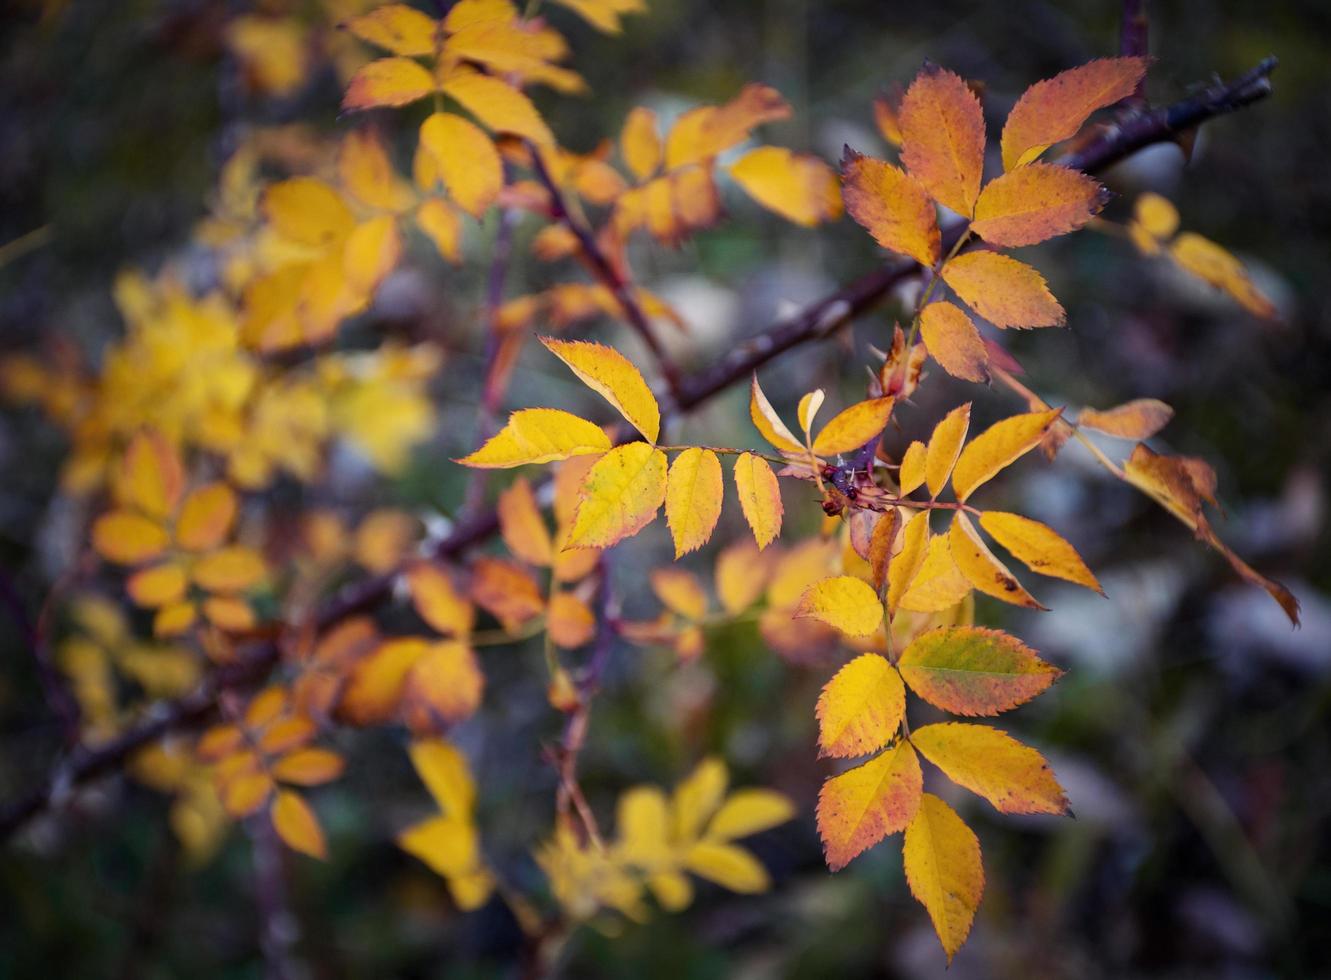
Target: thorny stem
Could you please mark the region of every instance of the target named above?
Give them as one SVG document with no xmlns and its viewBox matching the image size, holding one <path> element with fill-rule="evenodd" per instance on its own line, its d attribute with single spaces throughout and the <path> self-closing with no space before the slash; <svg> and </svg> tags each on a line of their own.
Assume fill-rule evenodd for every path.
<svg viewBox="0 0 1331 980">
<path fill-rule="evenodd" d="M 279 646 L 272 641 L 258 644 L 211 672 L 194 691 L 154 708 L 146 719 L 97 748 L 78 747 L 69 758 L 59 760 L 28 794 L 0 809 L 0 839 L 5 839 L 37 815 L 68 802 L 75 788 L 120 766 L 137 751 L 172 732 L 197 728 L 213 715 L 220 692 L 250 688 L 262 682 L 279 660 Z M 754 370 L 795 347 L 831 336 L 861 314 L 878 305 L 900 283 L 920 269 L 914 262 L 893 261 L 855 280 L 736 346 L 728 355 L 685 380 L 663 414 L 678 415 L 695 409 L 738 381 L 747 380 Z M 1267 58 L 1230 83 L 1218 82 L 1176 103 L 1138 114 L 1105 129 L 1096 139 L 1057 160 L 1061 165 L 1096 173 L 1151 144 L 1171 141 L 1211 118 L 1234 112 L 1269 95 L 1276 58 Z M 313 618 L 320 631 L 390 600 L 397 575 L 389 574 L 367 578 L 335 595 Z M 457 558 L 498 531 L 498 513 L 490 509 L 463 520 L 435 550 L 436 559 Z M 944 232 L 944 241 L 961 230 L 956 226 Z"/>
</svg>

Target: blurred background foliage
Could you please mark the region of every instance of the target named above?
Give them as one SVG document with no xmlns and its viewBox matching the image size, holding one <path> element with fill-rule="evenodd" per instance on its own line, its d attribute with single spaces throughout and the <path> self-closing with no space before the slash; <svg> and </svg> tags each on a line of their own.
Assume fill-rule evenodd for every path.
<svg viewBox="0 0 1331 980">
<path fill-rule="evenodd" d="M 1151 6 L 1152 100 L 1164 103 L 1215 74 L 1231 78 L 1271 52 L 1282 59 L 1271 100 L 1206 125 L 1188 164 L 1173 146 L 1143 152 L 1105 177 L 1117 197 L 1106 216 L 1123 219 L 1137 193 L 1153 189 L 1177 202 L 1185 225 L 1240 255 L 1283 312 L 1282 324 L 1262 325 L 1224 298 L 1139 257 L 1121 240 L 1086 232 L 1035 257 L 1068 311 L 1069 329 L 1005 337 L 1046 399 L 1105 407 L 1135 397 L 1161 397 L 1178 411 L 1164 442 L 1215 464 L 1228 517 L 1222 532 L 1254 564 L 1288 583 L 1304 604 L 1304 629 L 1290 633 L 1279 610 L 1144 498 L 1099 475 L 1073 444 L 1054 467 L 1030 464 L 1007 487 L 1030 515 L 1058 526 L 1099 572 L 1110 599 L 1046 588 L 1051 614 L 1027 615 L 981 601 L 979 619 L 1011 627 L 1069 673 L 1053 693 L 1010 719 L 1016 731 L 1049 751 L 1078 819 L 1006 818 L 962 800 L 984 846 L 988 884 L 973 936 L 954 961 L 952 977 L 1326 976 L 1319 923 L 1331 915 L 1331 598 L 1326 501 L 1331 455 L 1331 308 L 1324 296 L 1330 202 L 1325 46 L 1331 11 L 1323 2 L 1179 2 Z M 0 244 L 0 346 L 43 350 L 58 333 L 94 356 L 120 329 L 109 286 L 119 269 L 177 259 L 211 192 L 218 168 L 246 125 L 292 121 L 337 132 L 338 78 L 328 68 L 287 97 L 255 97 L 226 38 L 229 20 L 252 9 L 323 24 L 337 3 L 216 0 L 8 3 L 0 13 Z M 714 632 L 699 663 L 627 647 L 615 660 L 583 763 L 592 804 L 605 812 L 626 785 L 675 782 L 708 752 L 725 756 L 739 784 L 772 785 L 796 799 L 800 818 L 752 842 L 777 884 L 767 896 L 739 897 L 704 887 L 694 907 L 607 938 L 586 930 L 567 951 L 569 977 L 936 976 L 944 958 L 903 880 L 898 849 L 883 845 L 837 876 L 826 874 L 812 823 L 813 800 L 825 768 L 814 759 L 812 705 L 828 671 L 780 661 L 745 623 Z M 986 85 L 991 132 L 1026 84 L 1117 48 L 1118 5 L 1106 2 L 1012 4 L 657 0 L 618 37 L 599 36 L 557 10 L 594 94 L 584 99 L 537 97 L 563 144 L 583 151 L 615 133 L 634 104 L 671 112 L 700 101 L 723 101 L 750 79 L 775 85 L 796 110 L 772 139 L 837 160 L 843 144 L 882 155 L 869 103 L 930 58 Z M 115 781 L 98 786 L 71 817 L 39 824 L 0 855 L 0 976 L 249 977 L 263 972 L 249 842 L 237 833 L 205 868 L 187 868 L 153 793 Z M 464 917 L 452 910 L 442 882 L 391 844 L 392 834 L 428 808 L 397 738 L 379 731 L 347 744 L 351 770 L 321 801 L 332 856 L 327 865 L 292 857 L 291 929 L 309 977 L 487 977 L 518 970 L 518 929 L 499 902 Z M 677 305 L 694 332 L 676 343 L 684 365 L 696 367 L 780 314 L 872 268 L 880 255 L 849 220 L 812 233 L 795 228 L 734 197 L 730 221 L 673 252 L 644 248 L 633 257 L 642 280 Z M 325 491 L 343 503 L 402 505 L 425 515 L 454 508 L 464 480 L 450 463 L 472 430 L 488 229 L 468 240 L 473 262 L 440 275 L 423 266 L 394 277 L 350 342 L 371 345 L 382 329 L 447 345 L 437 435 L 391 485 L 333 474 Z M 481 824 L 494 860 L 537 879 L 525 849 L 547 829 L 553 777 L 533 747 L 555 737 L 536 645 L 483 658 L 493 697 L 456 735 L 482 775 Z M 69 559 L 75 515 L 54 495 L 64 440 L 32 413 L 8 413 L 0 430 L 0 560 L 13 601 L 32 607 Z M 52 758 L 59 743 L 17 628 L 0 628 L 0 795 L 16 797 Z M 763 375 L 771 394 L 840 385 L 842 404 L 863 391 L 857 351 L 887 343 L 891 306 L 834 342 L 781 359 Z M 720 444 L 752 444 L 741 390 L 689 420 L 685 435 Z M 617 556 L 614 569 L 632 615 L 653 610 L 637 569 L 668 554 L 660 526 Z M 523 404 L 572 404 L 578 389 L 530 352 L 523 362 Z M 976 392 L 940 374 L 901 420 L 922 425 Z M 976 428 L 1014 406 L 998 391 L 978 394 Z M 509 280 L 512 295 L 545 282 L 537 263 L 518 261 Z"/>
</svg>

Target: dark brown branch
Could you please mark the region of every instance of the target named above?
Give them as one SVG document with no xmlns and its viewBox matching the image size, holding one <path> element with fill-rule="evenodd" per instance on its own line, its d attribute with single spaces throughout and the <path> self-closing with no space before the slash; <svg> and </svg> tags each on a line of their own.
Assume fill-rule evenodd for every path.
<svg viewBox="0 0 1331 980">
<path fill-rule="evenodd" d="M 280 657 L 276 643 L 265 643 L 237 663 L 220 667 L 193 693 L 158 707 L 152 716 L 99 748 L 77 750 L 30 794 L 0 811 L 0 840 L 8 837 L 31 818 L 63 800 L 75 787 L 119 767 L 132 753 L 169 733 L 195 727 L 209 718 L 222 691 L 251 687 L 262 681 Z M 681 384 L 673 405 L 665 406 L 664 416 L 687 413 L 789 349 L 830 336 L 860 314 L 880 303 L 893 287 L 921 270 L 917 264 L 905 261 L 888 263 L 764 331 L 709 368 Z M 1269 76 L 1278 62 L 1269 57 L 1231 83 L 1218 82 L 1170 106 L 1131 116 L 1057 162 L 1086 171 L 1101 171 L 1146 146 L 1173 140 L 1210 118 L 1238 110 L 1270 94 Z M 370 578 L 334 597 L 315 619 L 320 630 L 380 604 L 391 595 L 393 575 Z M 492 508 L 459 524 L 435 551 L 439 558 L 457 557 L 497 532 L 498 517 Z M 955 226 L 948 230 L 953 242 L 961 229 Z"/>
<path fill-rule="evenodd" d="M 747 378 L 752 371 L 791 348 L 832 335 L 858 315 L 876 306 L 894 287 L 922 270 L 915 262 L 897 260 L 882 266 L 740 345 L 706 371 L 686 381 L 676 400 L 677 409 L 688 412 L 730 385 Z M 1269 78 L 1278 61 L 1271 56 L 1231 83 L 1217 82 L 1194 95 L 1166 107 L 1135 114 L 1110 127 L 1088 143 L 1056 160 L 1062 165 L 1090 172 L 1100 172 L 1148 145 L 1173 141 L 1208 119 L 1235 111 L 1265 97 L 1271 90 Z M 956 223 L 945 229 L 943 247 L 946 253 L 965 225 Z"/>
<path fill-rule="evenodd" d="M 635 294 L 633 286 L 605 253 L 589 228 L 571 212 L 560 187 L 550 174 L 537 148 L 529 144 L 529 150 L 535 174 L 550 196 L 553 216 L 567 227 L 577 239 L 580 250 L 594 275 L 609 289 L 624 312 L 628 321 L 650 350 L 672 395 L 679 391 L 682 381 L 678 368 L 663 347 Z"/>
</svg>

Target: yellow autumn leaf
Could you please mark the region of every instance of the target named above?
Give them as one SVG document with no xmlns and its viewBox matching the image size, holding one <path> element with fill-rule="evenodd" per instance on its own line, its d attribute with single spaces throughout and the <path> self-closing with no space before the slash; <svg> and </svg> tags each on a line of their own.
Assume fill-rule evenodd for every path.
<svg viewBox="0 0 1331 980">
<path fill-rule="evenodd" d="M 421 739 L 413 742 L 409 748 L 409 756 L 418 775 L 444 814 L 457 819 L 465 820 L 470 818 L 474 806 L 476 789 L 466 759 L 456 747 L 442 739 Z"/>
<path fill-rule="evenodd" d="M 849 407 L 834 417 L 822 428 L 812 444 L 812 450 L 817 455 L 835 455 L 855 452 L 879 436 L 888 423 L 894 404 L 894 397 L 883 397 L 863 401 Z"/>
<path fill-rule="evenodd" d="M 126 581 L 126 590 L 130 597 L 137 605 L 149 608 L 155 608 L 178 600 L 183 597 L 188 585 L 188 577 L 185 570 L 180 564 L 169 562 L 139 570 Z"/>
<path fill-rule="evenodd" d="M 1063 791 L 1043 757 L 1036 751 L 994 728 L 966 723 L 943 723 L 925 726 L 914 731 L 910 740 L 923 756 L 945 773 L 951 780 L 988 800 L 999 812 L 1061 814 L 1067 812 L 1068 804 Z"/>
<path fill-rule="evenodd" d="M 722 467 L 715 452 L 693 446 L 680 454 L 669 468 L 665 504 L 666 516 L 674 544 L 676 558 L 702 547 L 710 538 L 721 513 L 724 489 Z"/>
<path fill-rule="evenodd" d="M 1175 263 L 1188 272 L 1225 293 L 1254 315 L 1269 320 L 1278 319 L 1278 312 L 1273 302 L 1255 286 L 1241 262 L 1217 243 L 1191 232 L 1183 232 L 1169 245 L 1169 253 Z"/>
<path fill-rule="evenodd" d="M 877 654 L 866 653 L 843 665 L 824 687 L 817 702 L 815 712 L 819 725 L 819 756 L 846 757 L 864 755 L 879 749 L 897 736 L 905 708 L 905 691 L 900 675 L 887 659 Z"/>
<path fill-rule="evenodd" d="M 321 785 L 339 777 L 345 769 L 345 762 L 341 756 L 330 750 L 317 747 L 308 747 L 295 750 L 283 756 L 273 764 L 272 771 L 273 776 L 283 782 L 306 786 Z"/>
<path fill-rule="evenodd" d="M 1029 594 L 1007 567 L 996 557 L 981 538 L 967 515 L 959 510 L 954 518 L 948 534 L 948 544 L 953 561 L 968 581 L 979 591 L 1012 604 L 1034 609 L 1045 608 Z"/>
<path fill-rule="evenodd" d="M 537 408 L 520 410 L 512 413 L 503 429 L 472 454 L 456 461 L 463 465 L 478 468 L 509 468 L 525 464 L 544 463 L 578 456 L 599 455 L 611 449 L 611 441 L 601 428 L 573 414 L 555 409 Z"/>
<path fill-rule="evenodd" d="M 630 112 L 625 122 L 620 139 L 621 154 L 628 169 L 638 181 L 644 181 L 655 173 L 660 165 L 663 152 L 656 115 L 652 110 L 638 106 Z"/>
<path fill-rule="evenodd" d="M 899 608 L 915 612 L 937 613 L 949 609 L 965 598 L 972 590 L 971 584 L 959 568 L 953 557 L 947 535 L 939 535 L 929 538 L 914 576 L 899 599 Z"/>
<path fill-rule="evenodd" d="M 929 354 L 952 376 L 972 382 L 985 383 L 989 381 L 988 354 L 984 341 L 974 324 L 964 311 L 949 301 L 930 302 L 920 313 L 920 331 Z"/>
<path fill-rule="evenodd" d="M 455 209 L 439 198 L 431 198 L 421 203 L 415 214 L 415 220 L 418 227 L 430 240 L 442 258 L 455 263 L 461 260 L 460 248 L 462 228 L 460 219 Z"/>
<path fill-rule="evenodd" d="M 378 107 L 396 107 L 405 105 L 430 95 L 436 89 L 434 77 L 417 62 L 405 57 L 391 57 L 371 62 L 358 70 L 349 81 L 341 106 L 344 111 L 355 111 Z"/>
<path fill-rule="evenodd" d="M 842 199 L 836 176 L 826 163 L 812 155 L 795 153 L 786 148 L 766 146 L 750 151 L 729 167 L 731 176 L 747 194 L 764 207 L 801 226 L 808 227 L 839 217 L 842 210 Z"/>
<path fill-rule="evenodd" d="M 566 547 L 607 547 L 640 531 L 654 519 L 665 498 L 667 478 L 667 460 L 665 454 L 646 443 L 636 442 L 613 449 L 600 458 L 587 473 L 582 490 L 582 497 Z"/>
<path fill-rule="evenodd" d="M 1149 192 L 1139 195 L 1134 204 L 1133 220 L 1147 235 L 1158 241 L 1166 241 L 1178 231 L 1180 220 L 1179 212 L 1169 200 L 1158 194 Z"/>
<path fill-rule="evenodd" d="M 889 562 L 887 577 L 888 586 L 886 598 L 887 609 L 893 617 L 898 610 L 901 600 L 916 577 L 926 556 L 930 540 L 929 511 L 921 510 L 909 518 L 902 532 L 902 548 Z M 920 471 L 922 478 L 923 468 L 921 464 Z"/>
<path fill-rule="evenodd" d="M 846 210 L 852 218 L 869 232 L 878 244 L 889 250 L 913 259 L 927 267 L 932 267 L 942 255 L 935 203 L 912 176 L 892 165 L 848 150 L 842 162 L 841 173 Z"/>
<path fill-rule="evenodd" d="M 691 573 L 676 567 L 668 567 L 654 570 L 651 574 L 651 583 L 653 591 L 666 607 L 683 617 L 693 621 L 700 621 L 705 617 L 708 604 L 707 596 L 697 578 Z"/>
<path fill-rule="evenodd" d="M 175 510 L 184 486 L 184 474 L 180 456 L 172 445 L 158 432 L 149 430 L 137 433 L 126 447 L 115 487 L 118 498 L 122 504 L 136 508 L 150 517 L 160 520 L 166 518 Z"/>
<path fill-rule="evenodd" d="M 818 830 L 824 846 L 825 858 L 830 870 L 838 871 L 865 850 L 887 837 L 905 829 L 914 817 L 919 805 L 922 791 L 922 771 L 915 751 L 907 740 L 902 739 L 876 757 L 825 782 L 820 792 L 816 813 Z"/>
<path fill-rule="evenodd" d="M 972 215 L 979 192 L 984 160 L 985 128 L 982 109 L 978 100 L 960 76 L 936 66 L 927 65 L 916 77 L 903 97 L 899 118 L 902 136 L 901 158 L 907 170 L 935 200 L 967 219 Z"/>
<path fill-rule="evenodd" d="M 769 563 L 752 540 L 745 538 L 737 540 L 723 549 L 717 557 L 715 564 L 715 580 L 717 596 L 723 608 L 728 614 L 735 616 L 745 611 L 757 601 L 766 586 L 769 572 Z"/>
<path fill-rule="evenodd" d="M 765 869 L 749 852 L 735 845 L 705 840 L 693 844 L 685 853 L 684 864 L 690 871 L 731 891 L 743 894 L 755 894 L 767 890 L 770 885 L 770 879 Z"/>
<path fill-rule="evenodd" d="M 625 14 L 645 12 L 647 8 L 644 0 L 552 0 L 575 12 L 593 26 L 606 33 L 617 34 L 621 31 L 620 18 Z"/>
<path fill-rule="evenodd" d="M 749 453 L 743 453 L 736 460 L 734 467 L 734 480 L 742 511 L 760 550 L 766 547 L 779 536 L 783 517 L 783 504 L 778 480 L 766 460 Z"/>
<path fill-rule="evenodd" d="M 1031 328 L 1063 325 L 1066 313 L 1049 290 L 1043 276 L 1030 266 L 1004 255 L 989 251 L 977 250 L 957 256 L 946 263 L 941 270 L 942 279 L 978 314 L 1000 328 Z"/>
<path fill-rule="evenodd" d="M 442 92 L 460 104 L 492 131 L 517 135 L 540 145 L 550 145 L 554 143 L 553 135 L 529 98 L 518 89 L 495 77 L 472 72 L 457 72 L 445 79 L 441 86 Z"/>
<path fill-rule="evenodd" d="M 980 526 L 1008 551 L 1033 571 L 1079 584 L 1104 594 L 1099 582 L 1072 545 L 1046 525 L 1020 515 L 995 511 L 984 511 L 979 518 Z"/>
<path fill-rule="evenodd" d="M 759 833 L 786 822 L 796 816 L 796 808 L 789 798 L 775 791 L 763 789 L 740 789 L 728 796 L 706 827 L 705 838 L 714 841 L 729 841 Z"/>
<path fill-rule="evenodd" d="M 435 172 L 459 207 L 478 219 L 493 204 L 503 186 L 503 164 L 489 136 L 472 122 L 452 113 L 434 112 L 421 125 L 419 136 L 422 151 L 429 154 Z"/>
<path fill-rule="evenodd" d="M 597 343 L 582 341 L 563 341 L 548 337 L 540 337 L 541 342 L 562 361 L 588 386 L 602 396 L 652 444 L 657 440 L 660 427 L 660 412 L 656 399 L 638 369 L 615 349 Z"/>
<path fill-rule="evenodd" d="M 780 418 L 762 390 L 755 373 L 752 377 L 750 391 L 750 416 L 753 423 L 763 437 L 777 449 L 785 452 L 804 453 L 804 446 L 788 428 Z"/>
<path fill-rule="evenodd" d="M 212 483 L 191 492 L 184 500 L 175 528 L 176 544 L 188 551 L 205 551 L 218 547 L 225 539 L 233 526 L 237 510 L 237 499 L 235 493 L 229 486 L 219 483 Z"/>
<path fill-rule="evenodd" d="M 924 484 L 926 477 L 925 465 L 927 457 L 927 448 L 924 443 L 917 440 L 911 442 L 902 456 L 898 473 L 899 487 L 901 496 L 907 496 Z"/>
<path fill-rule="evenodd" d="M 245 591 L 258 583 L 267 572 L 261 555 L 251 549 L 241 546 L 231 546 L 211 552 L 199 559 L 193 566 L 192 573 L 195 582 L 207 591 L 230 593 Z"/>
<path fill-rule="evenodd" d="M 474 622 L 474 610 L 471 604 L 457 588 L 450 574 L 445 568 L 427 561 L 416 561 L 409 564 L 405 575 L 413 606 L 422 619 L 434 629 L 445 636 L 464 637 L 470 633 Z"/>
<path fill-rule="evenodd" d="M 294 850 L 322 860 L 327 858 L 326 842 L 319 821 L 307 803 L 299 794 L 289 790 L 279 790 L 272 804 L 271 815 L 274 828 L 285 843 Z"/>
<path fill-rule="evenodd" d="M 157 556 L 169 545 L 170 539 L 165 529 L 159 524 L 140 514 L 122 510 L 115 510 L 100 516 L 93 525 L 92 538 L 94 549 L 103 557 L 118 564 L 134 565 Z"/>
<path fill-rule="evenodd" d="M 1008 116 L 1001 137 L 1003 167 L 1010 171 L 1037 158 L 1047 147 L 1075 136 L 1092 112 L 1130 96 L 1146 72 L 1148 61 L 1143 57 L 1100 58 L 1031 86 L 1022 94 Z"/>
<path fill-rule="evenodd" d="M 820 388 L 802 395 L 797 407 L 797 417 L 801 427 L 807 438 L 811 436 L 814 421 L 825 400 L 825 391 Z"/>
<path fill-rule="evenodd" d="M 992 244 L 1008 247 L 1031 245 L 1081 228 L 1103 208 L 1108 196 L 1102 185 L 1082 172 L 1053 164 L 1033 163 L 1005 174 L 989 182 L 981 192 L 970 227 L 974 233 Z"/>
<path fill-rule="evenodd" d="M 968 935 L 983 892 L 985 882 L 979 842 L 975 835 L 946 803 L 932 794 L 924 793 L 914 817 L 906 829 L 903 848 L 904 869 L 911 892 L 926 908 L 949 963 Z"/>
<path fill-rule="evenodd" d="M 971 404 L 968 402 L 948 413 L 935 427 L 927 446 L 924 466 L 927 487 L 932 498 L 937 498 L 943 489 L 961 452 L 969 426 Z"/>
<path fill-rule="evenodd" d="M 842 575 L 820 580 L 809 587 L 804 593 L 795 612 L 797 618 L 814 618 L 851 637 L 863 637 L 875 633 L 881 626 L 883 619 L 883 607 L 871 586 L 856 577 Z"/>
<path fill-rule="evenodd" d="M 1060 416 L 1061 408 L 1048 411 L 1019 414 L 999 421 L 971 441 L 961 452 L 952 473 L 952 486 L 958 501 L 964 502 L 975 490 L 1039 444 L 1048 430 Z"/>
<path fill-rule="evenodd" d="M 362 15 L 349 18 L 342 26 L 360 39 L 397 55 L 409 57 L 419 57 L 434 54 L 437 41 L 438 23 L 420 11 L 400 3 L 389 3 Z"/>
</svg>

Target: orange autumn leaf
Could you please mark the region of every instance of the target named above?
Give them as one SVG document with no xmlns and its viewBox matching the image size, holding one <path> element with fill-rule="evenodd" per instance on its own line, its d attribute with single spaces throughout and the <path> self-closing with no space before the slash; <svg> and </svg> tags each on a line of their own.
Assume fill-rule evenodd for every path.
<svg viewBox="0 0 1331 980">
<path fill-rule="evenodd" d="M 916 694 L 933 705 L 951 713 L 965 716 L 994 715 L 1025 703 L 1043 692 L 1060 676 L 1061 672 L 1038 657 L 1035 652 L 1013 636 L 998 630 L 975 627 L 952 627 L 932 630 L 916 638 L 901 655 L 898 666 L 905 681 Z"/>
<path fill-rule="evenodd" d="M 1050 164 L 1034 163 L 1003 175 L 989 182 L 981 192 L 970 227 L 973 232 L 992 244 L 1009 247 L 1030 245 L 1079 229 L 1101 210 L 1108 194 L 1099 183 L 1081 172 Z"/>
<path fill-rule="evenodd" d="M 553 542 L 530 485 L 525 479 L 519 478 L 500 494 L 496 507 L 500 525 L 501 535 L 506 545 L 515 556 L 531 564 L 543 567 L 551 565 L 554 558 Z"/>
<path fill-rule="evenodd" d="M 941 274 L 944 281 L 978 314 L 1000 328 L 1030 328 L 1062 325 L 1065 321 L 1065 311 L 1050 292 L 1042 275 L 1030 266 L 1004 255 L 989 251 L 978 250 L 956 256 L 944 265 Z"/>
<path fill-rule="evenodd" d="M 817 809 L 817 824 L 829 870 L 838 871 L 858 855 L 883 839 L 906 828 L 914 817 L 922 795 L 922 773 L 916 753 L 909 740 L 901 739 L 893 746 L 862 765 L 827 780 L 820 791 Z"/>
<path fill-rule="evenodd" d="M 972 216 L 979 193 L 984 160 L 985 126 L 980 102 L 958 75 L 934 65 L 926 65 L 911 84 L 902 100 L 899 119 L 902 136 L 901 157 L 906 169 L 935 200 L 964 217 Z"/>
<path fill-rule="evenodd" d="M 966 723 L 941 723 L 918 728 L 911 736 L 912 743 L 926 759 L 943 771 L 951 780 L 988 800 L 1001 813 L 1039 813 L 1060 815 L 1068 811 L 1067 799 L 1044 758 L 1036 751 L 994 728 Z"/>
<path fill-rule="evenodd" d="M 929 354 L 952 376 L 972 382 L 985 383 L 989 381 L 989 356 L 984 341 L 974 324 L 963 310 L 949 302 L 939 301 L 927 304 L 920 313 L 920 330 Z"/>
<path fill-rule="evenodd" d="M 860 756 L 877 750 L 896 737 L 905 709 L 905 692 L 901 677 L 887 659 L 877 654 L 865 653 L 844 665 L 824 687 L 817 702 L 815 712 L 819 725 L 819 755 L 837 757 Z"/>
<path fill-rule="evenodd" d="M 184 550 L 198 552 L 207 551 L 219 547 L 229 534 L 234 524 L 237 510 L 237 500 L 235 492 L 225 484 L 213 483 L 193 491 L 184 499 L 175 529 L 176 543 Z"/>
<path fill-rule="evenodd" d="M 327 859 L 326 843 L 319 821 L 308 804 L 299 794 L 289 790 L 279 790 L 272 804 L 271 813 L 273 825 L 281 839 L 292 849 L 321 860 Z"/>
<path fill-rule="evenodd" d="M 847 150 L 840 167 L 846 210 L 855 221 L 865 228 L 882 247 L 914 259 L 927 267 L 934 266 L 942 253 L 935 205 L 924 189 L 912 176 L 887 163 Z"/>
<path fill-rule="evenodd" d="M 1001 138 L 1003 167 L 1010 171 L 1035 159 L 1048 147 L 1075 136 L 1092 112 L 1120 101 L 1132 94 L 1145 74 L 1148 62 L 1144 57 L 1100 58 L 1031 86 L 1022 95 L 1008 116 Z"/>
</svg>

